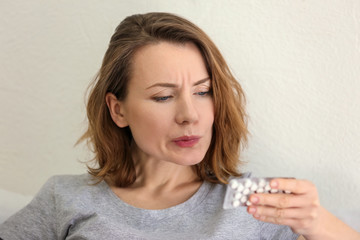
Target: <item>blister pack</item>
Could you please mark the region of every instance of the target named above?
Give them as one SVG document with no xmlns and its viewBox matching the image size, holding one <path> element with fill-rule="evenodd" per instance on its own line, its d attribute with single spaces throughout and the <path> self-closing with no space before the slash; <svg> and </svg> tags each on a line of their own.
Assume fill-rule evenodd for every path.
<svg viewBox="0 0 360 240">
<path fill-rule="evenodd" d="M 250 195 L 254 193 L 291 193 L 289 192 L 271 188 L 270 181 L 275 178 L 231 178 L 227 187 L 223 207 L 224 209 L 228 209 L 235 208 L 241 206 L 249 206 L 252 204 L 249 200 Z"/>
</svg>

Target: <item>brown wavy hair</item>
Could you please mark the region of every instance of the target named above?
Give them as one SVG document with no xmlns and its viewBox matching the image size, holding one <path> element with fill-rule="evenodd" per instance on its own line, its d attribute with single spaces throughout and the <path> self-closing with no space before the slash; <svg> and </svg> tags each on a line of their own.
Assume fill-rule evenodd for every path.
<svg viewBox="0 0 360 240">
<path fill-rule="evenodd" d="M 132 141 L 132 135 L 129 127 L 121 128 L 114 123 L 110 115 L 105 99 L 106 93 L 112 93 L 120 100 L 124 100 L 127 95 L 127 88 L 131 75 L 132 59 L 136 51 L 143 46 L 164 41 L 172 43 L 182 43 L 191 42 L 196 44 L 204 58 L 212 86 L 212 93 L 215 110 L 212 139 L 208 150 L 203 160 L 198 164 L 194 166 L 199 177 L 203 180 L 219 183 L 227 183 L 228 176 L 240 176 L 239 167 L 241 149 L 246 146 L 248 133 L 247 126 L 247 116 L 245 112 L 245 98 L 241 86 L 231 73 L 228 66 L 218 49 L 208 36 L 198 27 L 184 18 L 168 13 L 149 13 L 145 14 L 138 14 L 127 17 L 118 25 L 111 39 L 99 72 L 90 87 L 92 86 L 87 105 L 88 129 L 77 143 L 86 140 L 94 152 L 95 167 L 88 166 L 89 173 L 100 181 L 109 178 L 117 187 L 126 187 L 135 182 L 136 174 L 130 146 Z"/>
</svg>

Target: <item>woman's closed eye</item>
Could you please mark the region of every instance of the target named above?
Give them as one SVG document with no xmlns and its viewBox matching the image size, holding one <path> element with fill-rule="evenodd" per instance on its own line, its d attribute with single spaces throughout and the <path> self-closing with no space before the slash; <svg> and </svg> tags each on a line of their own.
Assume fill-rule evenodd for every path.
<svg viewBox="0 0 360 240">
<path fill-rule="evenodd" d="M 157 102 L 164 102 L 168 100 L 174 96 L 155 96 L 154 98 L 153 96 L 153 100 Z"/>
<path fill-rule="evenodd" d="M 156 102 L 164 102 L 168 101 L 173 98 L 175 97 L 173 95 L 169 95 L 167 96 L 155 96 L 151 98 Z M 197 95 L 203 97 L 203 96 L 207 96 L 211 94 L 211 91 L 209 90 L 205 91 L 199 91 L 194 93 L 194 95 Z"/>
<path fill-rule="evenodd" d="M 199 92 L 194 93 L 197 95 L 204 96 L 211 94 L 210 93 L 210 91 L 201 91 Z"/>
</svg>

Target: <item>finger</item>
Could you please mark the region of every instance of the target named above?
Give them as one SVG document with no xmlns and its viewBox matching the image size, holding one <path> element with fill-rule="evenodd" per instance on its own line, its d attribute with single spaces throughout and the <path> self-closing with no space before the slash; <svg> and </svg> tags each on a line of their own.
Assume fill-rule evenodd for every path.
<svg viewBox="0 0 360 240">
<path fill-rule="evenodd" d="M 274 207 L 279 208 L 286 208 L 301 207 L 305 207 L 309 205 L 309 197 L 305 195 L 283 194 L 252 194 L 250 197 L 250 202 L 255 205 L 262 205 Z"/>
<path fill-rule="evenodd" d="M 273 189 L 277 189 L 281 190 L 288 191 L 295 194 L 305 194 L 311 192 L 317 192 L 315 185 L 309 181 L 305 180 L 301 180 L 292 178 L 278 178 L 271 180 L 270 185 Z"/>
<path fill-rule="evenodd" d="M 299 234 L 303 234 L 307 233 L 309 228 L 311 228 L 313 224 L 310 218 L 304 218 L 300 219 L 296 218 L 285 218 L 270 216 L 262 215 L 258 214 L 254 214 L 253 217 L 258 220 L 265 222 L 282 225 L 286 225 L 290 227 L 293 231 Z"/>
<path fill-rule="evenodd" d="M 272 217 L 261 215 L 254 215 L 254 219 L 255 218 L 261 221 L 270 223 L 282 225 L 286 225 L 292 227 L 292 228 L 300 224 L 298 219 L 288 218 L 280 218 Z"/>
<path fill-rule="evenodd" d="M 261 216 L 277 218 L 288 218 L 297 219 L 312 218 L 316 217 L 316 211 L 310 208 L 306 209 L 300 208 L 286 208 L 288 209 L 281 208 L 277 208 L 262 206 L 251 206 L 247 209 L 250 214 L 251 214 L 257 217 Z"/>
</svg>

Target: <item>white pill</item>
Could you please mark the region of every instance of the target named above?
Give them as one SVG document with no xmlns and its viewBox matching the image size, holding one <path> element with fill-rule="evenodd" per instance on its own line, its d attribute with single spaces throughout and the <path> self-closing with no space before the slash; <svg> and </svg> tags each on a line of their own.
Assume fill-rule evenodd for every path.
<svg viewBox="0 0 360 240">
<path fill-rule="evenodd" d="M 242 192 L 244 189 L 243 183 L 242 185 L 240 182 L 237 188 L 237 191 Z"/>
<path fill-rule="evenodd" d="M 234 207 L 238 207 L 240 205 L 240 201 L 238 200 L 236 200 L 232 202 L 232 206 Z"/>
<path fill-rule="evenodd" d="M 250 193 L 250 189 L 248 188 L 246 188 L 243 192 L 244 195 L 248 195 Z"/>
<path fill-rule="evenodd" d="M 278 193 L 280 191 L 276 189 L 271 189 L 270 192 L 273 193 Z"/>
<path fill-rule="evenodd" d="M 268 192 L 272 189 L 271 188 L 269 184 L 267 184 L 264 189 L 266 191 L 264 192 Z"/>
<path fill-rule="evenodd" d="M 244 186 L 245 184 L 245 188 L 250 188 L 252 184 L 252 181 L 250 179 L 246 179 L 245 182 Z"/>
<path fill-rule="evenodd" d="M 264 188 L 259 188 L 255 191 L 258 193 L 263 193 L 264 192 Z"/>
<path fill-rule="evenodd" d="M 251 187 L 251 191 L 256 191 L 258 187 L 258 185 L 254 182 Z"/>
<path fill-rule="evenodd" d="M 231 185 L 229 186 L 233 189 L 236 189 L 238 186 L 238 181 L 236 179 L 232 179 L 229 184 Z"/>
<path fill-rule="evenodd" d="M 240 202 L 244 204 L 247 200 L 248 198 L 246 196 L 242 196 L 244 197 L 241 197 Z"/>
<path fill-rule="evenodd" d="M 265 179 L 259 179 L 259 187 L 265 187 L 266 186 L 266 182 Z"/>
<path fill-rule="evenodd" d="M 249 201 L 247 201 L 246 204 L 247 206 L 251 206 L 253 204 Z"/>
<path fill-rule="evenodd" d="M 233 195 L 234 199 L 240 199 L 242 196 L 242 194 L 238 192 L 234 193 L 234 197 Z"/>
</svg>

